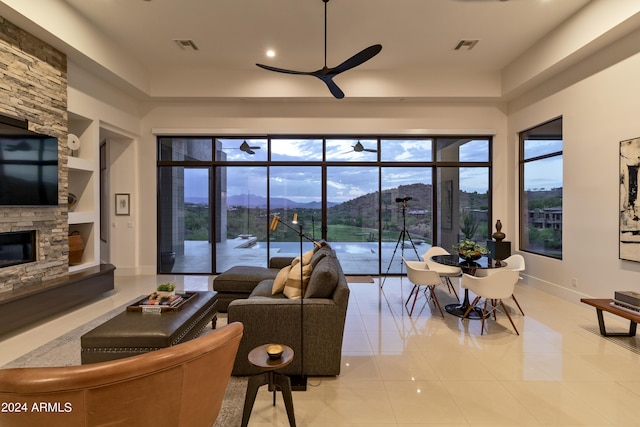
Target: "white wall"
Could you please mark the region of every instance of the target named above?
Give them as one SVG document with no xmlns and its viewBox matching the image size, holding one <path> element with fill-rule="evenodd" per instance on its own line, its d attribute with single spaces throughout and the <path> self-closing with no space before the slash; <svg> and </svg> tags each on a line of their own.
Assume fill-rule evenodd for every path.
<svg viewBox="0 0 640 427">
<path fill-rule="evenodd" d="M 581 296 L 612 297 L 615 290 L 640 290 L 640 263 L 618 260 L 618 237 L 619 141 L 640 137 L 640 82 L 640 52 L 616 63 L 609 61 L 614 53 L 632 49 L 638 52 L 638 33 L 632 36 L 592 58 L 574 73 L 584 74 L 586 70 L 598 70 L 566 88 L 544 96 L 539 95 L 560 82 L 551 82 L 536 94 L 529 94 L 514 102 L 510 108 L 509 121 L 510 144 L 517 145 L 517 132 L 562 115 L 564 127 L 563 255 L 562 261 L 524 253 L 527 264 L 526 282 L 569 300 L 578 301 Z M 517 180 L 517 153 L 513 153 L 511 175 Z M 568 73 L 561 80 L 569 81 L 578 79 Z M 517 189 L 513 189 L 512 198 L 517 201 Z M 517 210 L 512 213 L 512 221 L 517 221 Z M 577 279 L 577 288 L 572 286 L 572 278 Z"/>
<path fill-rule="evenodd" d="M 69 63 L 68 73 L 70 83 L 68 89 L 68 107 L 70 111 L 92 120 L 99 126 L 99 136 L 95 138 L 95 154 L 99 152 L 98 148 L 101 141 L 107 138 L 110 151 L 110 193 L 107 198 L 113 202 L 116 193 L 131 193 L 131 216 L 116 216 L 112 205 L 109 210 L 108 224 L 109 228 L 109 237 L 107 245 L 99 245 L 101 251 L 108 247 L 109 254 L 101 254 L 101 259 L 106 259 L 117 267 L 116 275 L 130 275 L 139 273 L 137 254 L 141 251 L 139 243 L 140 237 L 138 225 L 140 221 L 139 199 L 140 185 L 136 168 L 138 163 L 137 154 L 137 139 L 140 132 L 141 114 L 139 110 L 139 102 L 92 75 L 73 63 Z M 150 161 L 155 164 L 155 155 Z M 93 233 L 98 234 L 100 230 L 96 229 Z M 97 170 L 95 179 L 99 178 Z"/>
</svg>

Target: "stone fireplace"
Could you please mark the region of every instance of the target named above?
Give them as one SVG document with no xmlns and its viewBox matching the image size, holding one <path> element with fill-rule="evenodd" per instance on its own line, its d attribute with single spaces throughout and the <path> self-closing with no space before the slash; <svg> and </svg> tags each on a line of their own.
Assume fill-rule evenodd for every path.
<svg viewBox="0 0 640 427">
<path fill-rule="evenodd" d="M 64 148 L 67 140 L 68 126 L 67 103 L 67 59 L 64 54 L 0 16 L 0 64 L 3 74 L 0 90 L 0 114 L 29 122 L 29 130 L 58 138 L 58 204 L 54 206 L 0 206 L 0 233 L 6 233 L 8 241 L 0 256 L 8 258 L 0 269 L 0 294 L 27 286 L 51 282 L 68 276 L 68 211 L 67 206 L 68 182 L 67 152 Z M 18 262 L 13 258 L 20 257 L 25 251 L 30 261 Z M 25 232 L 29 234 L 25 242 L 13 241 Z"/>
</svg>

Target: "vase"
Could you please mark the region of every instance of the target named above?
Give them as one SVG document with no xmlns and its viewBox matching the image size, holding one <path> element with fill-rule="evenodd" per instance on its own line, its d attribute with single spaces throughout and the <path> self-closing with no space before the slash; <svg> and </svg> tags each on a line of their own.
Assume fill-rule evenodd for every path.
<svg viewBox="0 0 640 427">
<path fill-rule="evenodd" d="M 167 251 L 169 252 L 162 252 L 161 255 L 161 272 L 164 273 L 168 273 L 172 271 L 175 261 L 176 253 L 172 251 Z"/>
<path fill-rule="evenodd" d="M 495 226 L 496 227 L 496 231 L 492 236 L 495 240 L 499 242 L 503 240 L 506 236 L 501 230 L 502 228 L 502 224 L 500 220 L 498 219 Z"/>
<path fill-rule="evenodd" d="M 74 231 L 69 234 L 68 238 L 69 252 L 68 257 L 69 257 L 68 261 L 69 265 L 76 265 L 81 264 L 84 250 L 85 246 L 84 241 L 82 237 L 78 231 Z"/>
</svg>

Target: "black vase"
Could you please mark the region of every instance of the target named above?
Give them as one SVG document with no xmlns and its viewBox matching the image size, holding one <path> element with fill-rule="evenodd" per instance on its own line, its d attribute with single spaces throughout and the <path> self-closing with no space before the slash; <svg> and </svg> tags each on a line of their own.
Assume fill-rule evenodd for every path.
<svg viewBox="0 0 640 427">
<path fill-rule="evenodd" d="M 161 255 L 161 272 L 171 272 L 173 268 L 175 261 L 175 256 L 176 256 L 175 252 L 171 251 L 172 252 L 162 252 Z"/>
</svg>

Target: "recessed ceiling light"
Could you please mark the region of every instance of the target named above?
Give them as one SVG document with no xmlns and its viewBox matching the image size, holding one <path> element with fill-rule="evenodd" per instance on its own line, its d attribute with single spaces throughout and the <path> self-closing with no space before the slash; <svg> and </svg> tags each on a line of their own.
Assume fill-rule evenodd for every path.
<svg viewBox="0 0 640 427">
<path fill-rule="evenodd" d="M 276 54 L 274 50 L 270 49 L 266 51 L 266 56 L 271 58 L 275 57 Z"/>
</svg>

